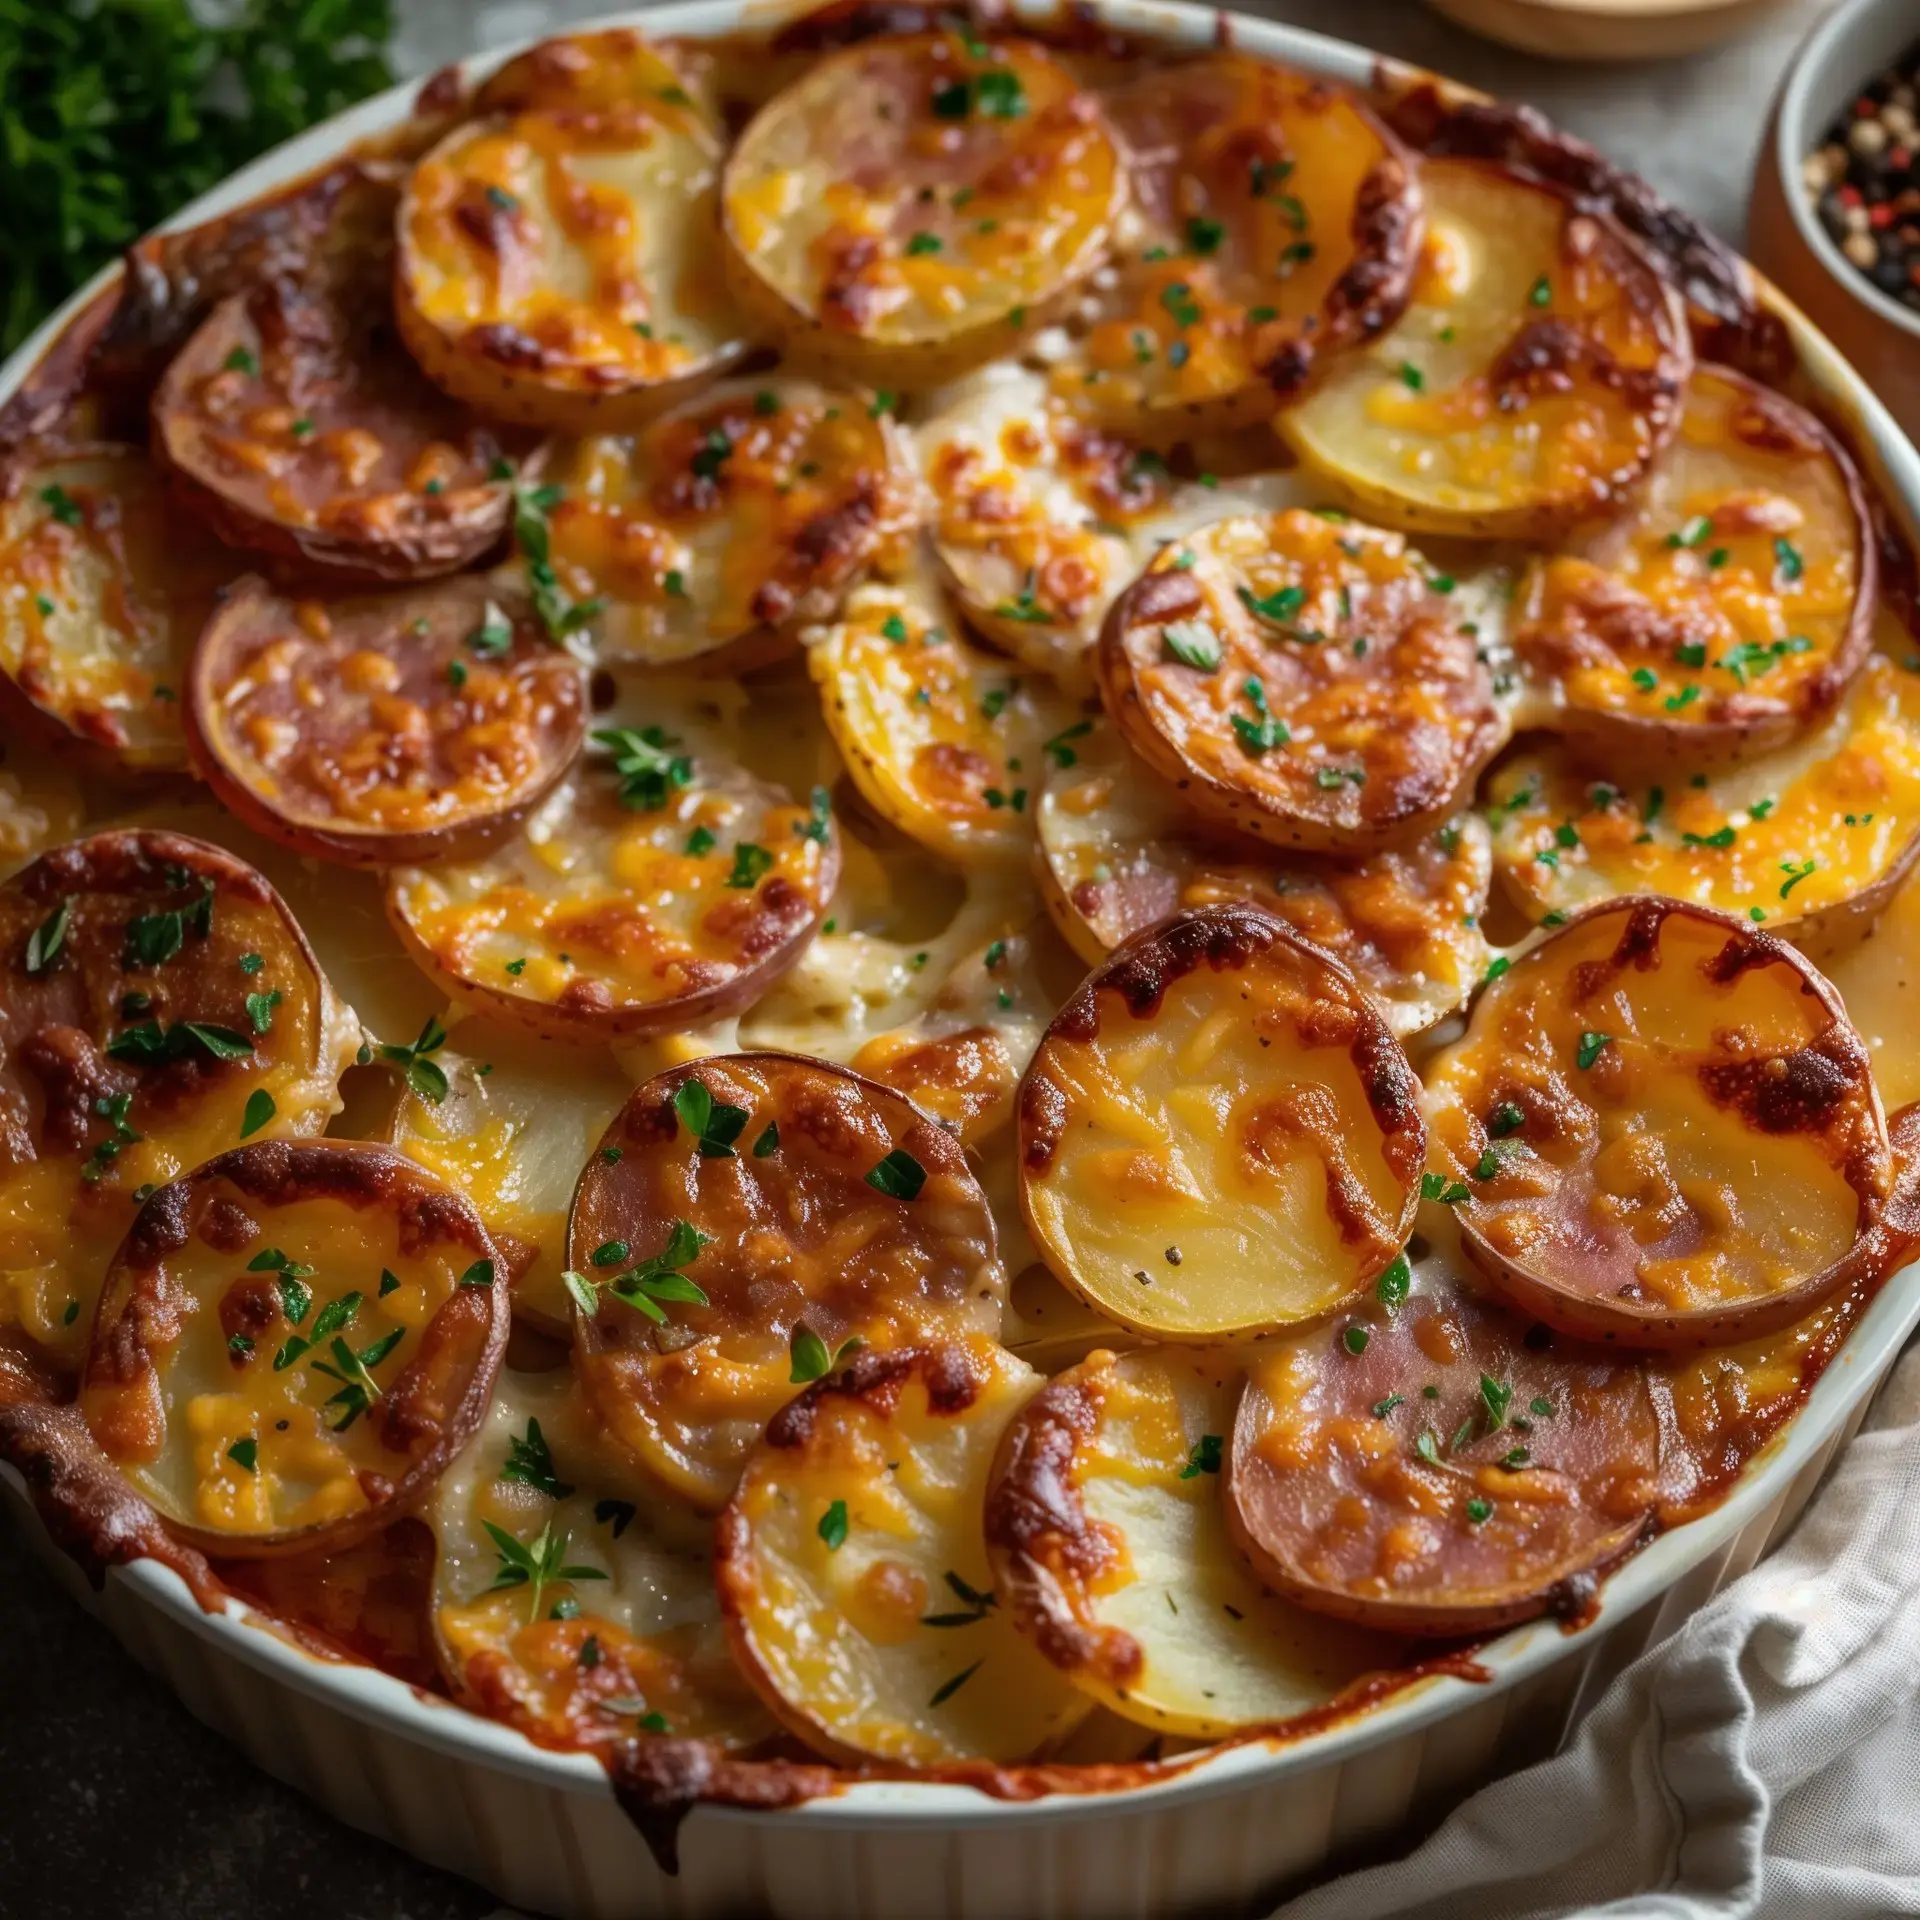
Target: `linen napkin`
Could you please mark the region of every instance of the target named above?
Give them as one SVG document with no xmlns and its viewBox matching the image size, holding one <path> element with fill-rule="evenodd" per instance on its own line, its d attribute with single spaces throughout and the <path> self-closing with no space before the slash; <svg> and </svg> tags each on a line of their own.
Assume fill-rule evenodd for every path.
<svg viewBox="0 0 1920 1920">
<path fill-rule="evenodd" d="M 1841 1920 L 1920 1912 L 1920 1363 L 1920 1348 L 1901 1361 L 1862 1430 L 1785 1543 L 1617 1677 L 1557 1756 L 1481 1790 L 1404 1860 L 1346 1875 L 1284 1906 L 1274 1920 L 1515 1920 L 1597 1913 L 1611 1920 Z"/>
</svg>

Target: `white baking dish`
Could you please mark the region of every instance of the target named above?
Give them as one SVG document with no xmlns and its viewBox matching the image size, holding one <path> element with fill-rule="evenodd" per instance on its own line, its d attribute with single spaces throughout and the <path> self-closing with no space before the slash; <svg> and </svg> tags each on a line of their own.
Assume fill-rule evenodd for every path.
<svg viewBox="0 0 1920 1920">
<path fill-rule="evenodd" d="M 1883 1288 L 1794 1419 L 1708 1517 L 1659 1538 L 1604 1586 L 1596 1620 L 1573 1634 L 1546 1620 L 1507 1633 L 1478 1656 L 1489 1679 L 1428 1678 L 1371 1713 L 1299 1741 L 1235 1746 L 1175 1777 L 1115 1794 L 1007 1803 L 953 1785 L 867 1784 L 779 1813 L 701 1807 L 681 1830 L 679 1876 L 662 1873 L 592 1759 L 554 1753 L 377 1671 L 319 1660 L 234 1608 L 206 1615 L 174 1572 L 148 1561 L 114 1571 L 97 1598 L 34 1523 L 18 1475 L 0 1467 L 4 1503 L 74 1592 L 203 1719 L 343 1820 L 478 1881 L 533 1912 L 611 1920 L 637 1915 L 924 1916 L 1111 1916 L 1258 1911 L 1300 1879 L 1360 1853 L 1397 1847 L 1479 1780 L 1550 1748 L 1620 1666 L 1747 1567 L 1792 1523 L 1920 1317 L 1920 1266 Z M 1920 460 L 1873 397 L 1795 309 L 1774 298 L 1812 385 L 1852 431 L 1873 478 L 1913 535 L 1920 527 Z M 369 101 L 260 160 L 179 216 L 190 225 L 242 203 L 406 117 L 415 91 L 409 85 Z M 1377 63 L 1364 51 L 1278 24 L 1233 16 L 1232 39 L 1244 48 L 1367 87 Z M 1120 28 L 1189 45 L 1214 41 L 1223 17 L 1202 9 L 1107 0 L 1098 11 Z M 713 34 L 759 19 L 741 0 L 697 0 L 618 18 L 654 33 Z M 0 401 L 19 384 L 64 322 L 112 275 L 82 291 L 0 370 Z"/>
</svg>

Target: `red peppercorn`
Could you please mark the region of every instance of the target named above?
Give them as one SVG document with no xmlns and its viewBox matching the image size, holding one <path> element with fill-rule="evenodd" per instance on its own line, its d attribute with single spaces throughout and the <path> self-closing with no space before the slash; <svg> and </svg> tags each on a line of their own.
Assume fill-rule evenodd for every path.
<svg viewBox="0 0 1920 1920">
<path fill-rule="evenodd" d="M 1851 184 L 1844 184 L 1838 188 L 1838 197 L 1844 206 L 1851 208 L 1860 206 L 1863 202 L 1863 197 L 1859 189 Z"/>
<path fill-rule="evenodd" d="M 1885 229 L 1891 225 L 1894 217 L 1894 209 L 1891 204 L 1882 203 L 1871 208 L 1869 215 L 1869 224 L 1875 229 Z"/>
</svg>

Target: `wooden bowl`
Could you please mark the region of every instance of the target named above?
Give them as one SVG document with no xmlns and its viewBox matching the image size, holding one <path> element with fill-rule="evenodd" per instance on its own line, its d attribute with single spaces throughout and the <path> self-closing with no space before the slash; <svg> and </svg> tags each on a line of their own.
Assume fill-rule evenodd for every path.
<svg viewBox="0 0 1920 1920">
<path fill-rule="evenodd" d="M 1701 51 L 1744 30 L 1789 0 L 1429 0 L 1437 12 L 1476 33 L 1527 52 L 1567 61 L 1624 61 L 1675 58 Z"/>
<path fill-rule="evenodd" d="M 1920 314 L 1884 294 L 1845 258 L 1819 218 L 1802 182 L 1802 163 L 1821 144 L 1835 117 L 1864 84 L 1920 40 L 1920 9 L 1913 0 L 1844 0 L 1818 25 L 1790 63 L 1757 158 L 1747 251 L 1752 262 L 1798 304 L 1864 378 L 1909 437 L 1920 441 Z"/>
</svg>

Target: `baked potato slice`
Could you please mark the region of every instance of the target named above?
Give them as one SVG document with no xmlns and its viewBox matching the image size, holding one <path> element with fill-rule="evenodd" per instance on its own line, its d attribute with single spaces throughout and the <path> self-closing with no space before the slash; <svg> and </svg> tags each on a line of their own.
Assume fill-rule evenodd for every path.
<svg viewBox="0 0 1920 1920">
<path fill-rule="evenodd" d="M 799 354 L 886 389 L 926 387 L 1001 355 L 1066 298 L 1100 260 L 1128 188 L 1122 154 L 1096 100 L 1057 59 L 1033 42 L 1014 38 L 985 41 L 958 29 L 869 38 L 822 58 L 760 110 L 737 142 L 727 163 L 721 197 L 730 285 L 752 323 Z"/>
<path fill-rule="evenodd" d="M 1422 203 L 1415 161 L 1362 101 L 1343 86 L 1225 49 L 1146 73 L 1105 94 L 1106 110 L 1129 154 L 1135 213 L 1107 277 L 1096 287 L 1076 350 L 1059 368 L 1060 385 L 1077 409 L 1158 441 L 1269 418 L 1276 400 L 1302 392 L 1326 359 L 1381 334 L 1405 307 L 1419 252 Z"/>
<path fill-rule="evenodd" d="M 285 597 L 251 576 L 227 592 L 195 650 L 188 681 L 187 726 L 193 761 L 218 798 L 241 819 L 298 853 L 355 864 L 390 866 L 472 853 L 500 840 L 557 783 L 579 752 L 586 725 L 586 672 L 570 654 L 549 644 L 529 605 L 472 577 L 405 592 L 330 600 Z"/>
<path fill-rule="evenodd" d="M 1894 1163 L 1867 1052 L 1832 987 L 1794 948 L 1740 919 L 1655 896 L 1594 906 L 1529 951 L 1482 991 L 1463 1037 L 1429 1063 L 1424 1081 L 1436 1163 L 1427 1191 L 1453 1210 L 1467 1256 L 1523 1310 L 1574 1336 L 1634 1346 L 1721 1345 L 1789 1324 L 1857 1275 L 1893 1191 Z"/>
<path fill-rule="evenodd" d="M 1898 887 L 1863 939 L 1833 960 L 1828 974 L 1869 1051 L 1875 1083 L 1893 1120 L 1920 1098 L 1920 1029 L 1908 1014 L 1915 990 L 1920 987 L 1920 880 L 1910 874 Z"/>
<path fill-rule="evenodd" d="M 135 772 L 176 771 L 187 762 L 180 717 L 188 657 L 219 586 L 233 574 L 232 556 L 195 521 L 174 507 L 143 448 L 102 444 L 25 456 L 6 471 L 0 506 L 0 663 L 17 717 L 59 747 L 77 743 L 93 758 Z"/>
<path fill-rule="evenodd" d="M 440 1479 L 427 1512 L 436 1543 L 433 1600 L 435 1634 L 446 1678 L 454 1697 L 550 1746 L 600 1753 L 637 1734 L 668 1734 L 739 1749 L 770 1738 L 778 1730 L 733 1662 L 713 1585 L 710 1524 L 668 1502 L 634 1504 L 602 1469 L 600 1440 L 567 1372 L 507 1375 L 481 1430 Z"/>
<path fill-rule="evenodd" d="M 1282 1723 L 1320 1707 L 1364 1673 L 1390 1664 L 1399 1648 L 1384 1638 L 1331 1623 L 1263 1590 L 1240 1559 L 1227 1528 L 1219 1478 L 1244 1379 L 1241 1361 L 1231 1352 L 1154 1347 L 1120 1356 L 1103 1350 L 1042 1386 L 1007 1429 L 986 1501 L 986 1530 L 996 1585 L 1017 1627 L 1077 1686 L 1120 1716 L 1177 1737 L 1214 1740 L 1257 1725 Z"/>
<path fill-rule="evenodd" d="M 827 1063 L 772 1053 L 709 1057 L 659 1074 L 636 1090 L 587 1162 L 574 1198 L 568 1237 L 576 1371 L 603 1425 L 654 1478 L 710 1511 L 726 1502 L 750 1446 L 796 1384 L 819 1377 L 850 1344 L 894 1348 L 959 1332 L 997 1334 L 1007 1281 L 996 1252 L 994 1219 L 956 1139 L 899 1093 Z"/>
<path fill-rule="evenodd" d="M 814 641 L 807 654 L 828 728 L 858 789 L 873 810 L 916 841 L 961 865 L 1023 862 L 1034 845 L 1033 797 L 1045 766 L 1067 753 L 1087 722 L 1081 709 L 1042 675 L 1013 672 L 999 656 L 984 653 L 946 624 L 938 597 L 913 582 L 860 589 L 839 621 Z"/>
<path fill-rule="evenodd" d="M 597 436 L 571 448 L 556 486 L 540 491 L 519 523 L 522 551 L 537 590 L 542 569 L 550 566 L 575 620 L 592 620 L 598 657 L 605 663 L 740 670 L 791 647 L 800 625 L 828 619 L 876 561 L 903 539 L 914 518 L 912 491 L 892 424 L 863 398 L 780 376 L 703 392 L 632 436 Z"/>
<path fill-rule="evenodd" d="M 1264 1335 L 1352 1300 L 1397 1256 L 1412 1228 L 1426 1146 L 1416 1078 L 1381 1015 L 1340 962 L 1299 939 L 1277 916 L 1238 902 L 1191 911 L 1133 938 L 1098 967 L 1056 1016 L 1022 1083 L 1019 1108 L 1022 1212 L 1044 1260 L 1063 1282 L 1118 1324 L 1161 1339 L 1199 1342 Z"/>
<path fill-rule="evenodd" d="M 1692 354 L 1680 301 L 1621 231 L 1552 186 L 1488 162 L 1442 158 L 1421 165 L 1428 226 L 1409 305 L 1395 327 L 1335 365 L 1307 398 L 1281 411 L 1276 425 L 1301 456 L 1382 522 L 1416 532 L 1499 538 L 1549 538 L 1578 519 L 1617 508 L 1676 431 Z"/>
<path fill-rule="evenodd" d="M 454 129 L 412 170 L 399 210 L 394 306 L 402 336 L 421 366 L 447 393 L 495 417 L 582 433 L 630 428 L 739 357 L 746 343 L 718 262 L 717 201 L 724 135 L 664 54 L 635 34 L 618 30 L 546 42 L 504 66 L 479 93 L 475 116 Z"/>
<path fill-rule="evenodd" d="M 566 1222 L 580 1170 L 632 1090 L 634 1078 L 605 1050 L 571 1049 L 557 1056 L 550 1046 L 510 1022 L 477 1015 L 455 1020 L 448 1038 L 428 1056 L 447 1084 L 443 1093 L 434 1075 L 397 1076 L 382 1139 L 471 1199 L 507 1265 L 515 1317 L 562 1341 L 570 1337 L 572 1304 L 562 1277 L 567 1267 Z"/>
<path fill-rule="evenodd" d="M 1411 843 L 1459 813 L 1508 730 L 1473 619 L 1451 604 L 1462 588 L 1394 535 L 1335 515 L 1291 509 L 1269 516 L 1224 519 L 1166 547 L 1112 606 L 1095 660 L 1103 701 L 1129 745 L 1198 812 L 1221 827 L 1290 848 L 1355 852 Z"/>
<path fill-rule="evenodd" d="M 1870 653 L 1877 577 L 1876 540 L 1864 486 L 1839 442 L 1806 410 L 1724 367 L 1700 366 L 1688 382 L 1679 430 L 1621 516 L 1535 561 L 1516 610 L 1513 642 L 1525 672 L 1552 707 L 1550 724 L 1596 754 L 1660 765 L 1677 754 L 1696 766 L 1766 752 L 1819 724 L 1832 710 Z"/>
<path fill-rule="evenodd" d="M 592 750 L 509 837 L 477 859 L 394 869 L 388 880 L 388 910 L 408 952 L 461 1002 L 547 1037 L 592 1044 L 697 1026 L 753 1002 L 805 949 L 832 890 L 839 846 L 825 788 L 804 805 L 746 770 L 738 751 L 739 690 L 729 683 L 661 680 L 631 685 L 592 735 Z"/>
<path fill-rule="evenodd" d="M 1262 1584 L 1311 1610 L 1396 1633 L 1442 1636 L 1481 1635 L 1554 1610 L 1578 1618 L 1601 1576 L 1652 1531 L 1664 1464 L 1662 1419 L 1645 1370 L 1631 1362 L 1538 1344 L 1521 1319 L 1461 1292 L 1424 1270 L 1341 1325 L 1311 1328 L 1254 1356 L 1227 1446 L 1223 1494 L 1229 1528 Z"/>
<path fill-rule="evenodd" d="M 375 1144 L 340 1141 L 265 1141 L 231 1149 L 152 1194 L 106 1272 L 79 1402 L 93 1437 L 179 1538 L 203 1551 L 237 1557 L 345 1546 L 416 1506 L 483 1421 L 505 1346 L 509 1314 L 504 1266 L 473 1207 L 403 1157 Z"/>
<path fill-rule="evenodd" d="M 1435 1024 L 1464 1004 L 1492 956 L 1481 925 L 1493 869 L 1491 835 L 1478 814 L 1464 813 L 1404 851 L 1384 851 L 1348 864 L 1299 854 L 1277 858 L 1258 843 L 1209 832 L 1182 809 L 1174 797 L 1127 749 L 1109 723 L 1073 743 L 1073 762 L 1049 771 L 1037 810 L 1042 890 L 1056 926 L 1086 963 L 1097 966 L 1112 950 L 1173 913 L 1236 899 L 1254 902 L 1342 961 L 1379 1004 L 1392 1030 L 1402 1040 Z"/>
<path fill-rule="evenodd" d="M 1920 857 L 1920 676 L 1876 653 L 1826 722 L 1780 750 L 1715 773 L 1701 785 L 1669 776 L 1622 785 L 1594 778 L 1573 762 L 1542 752 L 1504 762 L 1487 787 L 1497 870 L 1504 891 L 1532 921 L 1553 926 L 1581 907 L 1623 895 L 1656 893 L 1744 917 L 1789 941 L 1820 963 L 1866 933 Z"/>
<path fill-rule="evenodd" d="M 868 1352 L 779 1411 L 751 1455 L 716 1529 L 716 1578 L 736 1657 L 775 1715 L 809 1746 L 834 1758 L 925 1765 L 971 1760 L 1014 1761 L 1042 1750 L 1068 1732 L 1089 1705 L 1017 1632 L 992 1587 L 983 1528 L 984 1505 L 996 1448 L 1007 1426 L 1042 1378 L 984 1338 L 889 1352 Z"/>
<path fill-rule="evenodd" d="M 149 1191 L 243 1140 L 319 1133 L 340 1104 L 337 1085 L 359 1042 L 288 907 L 252 867 L 206 842 L 160 831 L 106 831 L 45 853 L 0 889 L 0 1323 L 18 1326 L 64 1370 L 78 1370 L 107 1263 Z"/>
<path fill-rule="evenodd" d="M 392 335 L 386 283 L 329 285 L 316 278 L 274 277 L 220 302 L 174 358 L 153 397 L 151 444 L 175 491 L 227 543 L 270 555 L 297 568 L 368 583 L 417 580 L 457 571 L 496 545 L 508 529 L 515 477 L 537 471 L 540 450 L 531 436 L 480 422 L 433 387 Z"/>
<path fill-rule="evenodd" d="M 1301 488 L 1290 472 L 1182 481 L 1157 453 L 1089 422 L 1050 391 L 1046 375 L 1002 362 L 939 395 L 935 417 L 914 430 L 923 479 L 934 503 L 933 552 L 970 626 L 990 643 L 1076 694 L 1092 688 L 1091 652 L 1112 599 L 1163 543 L 1221 516 L 1289 505 Z"/>
</svg>

